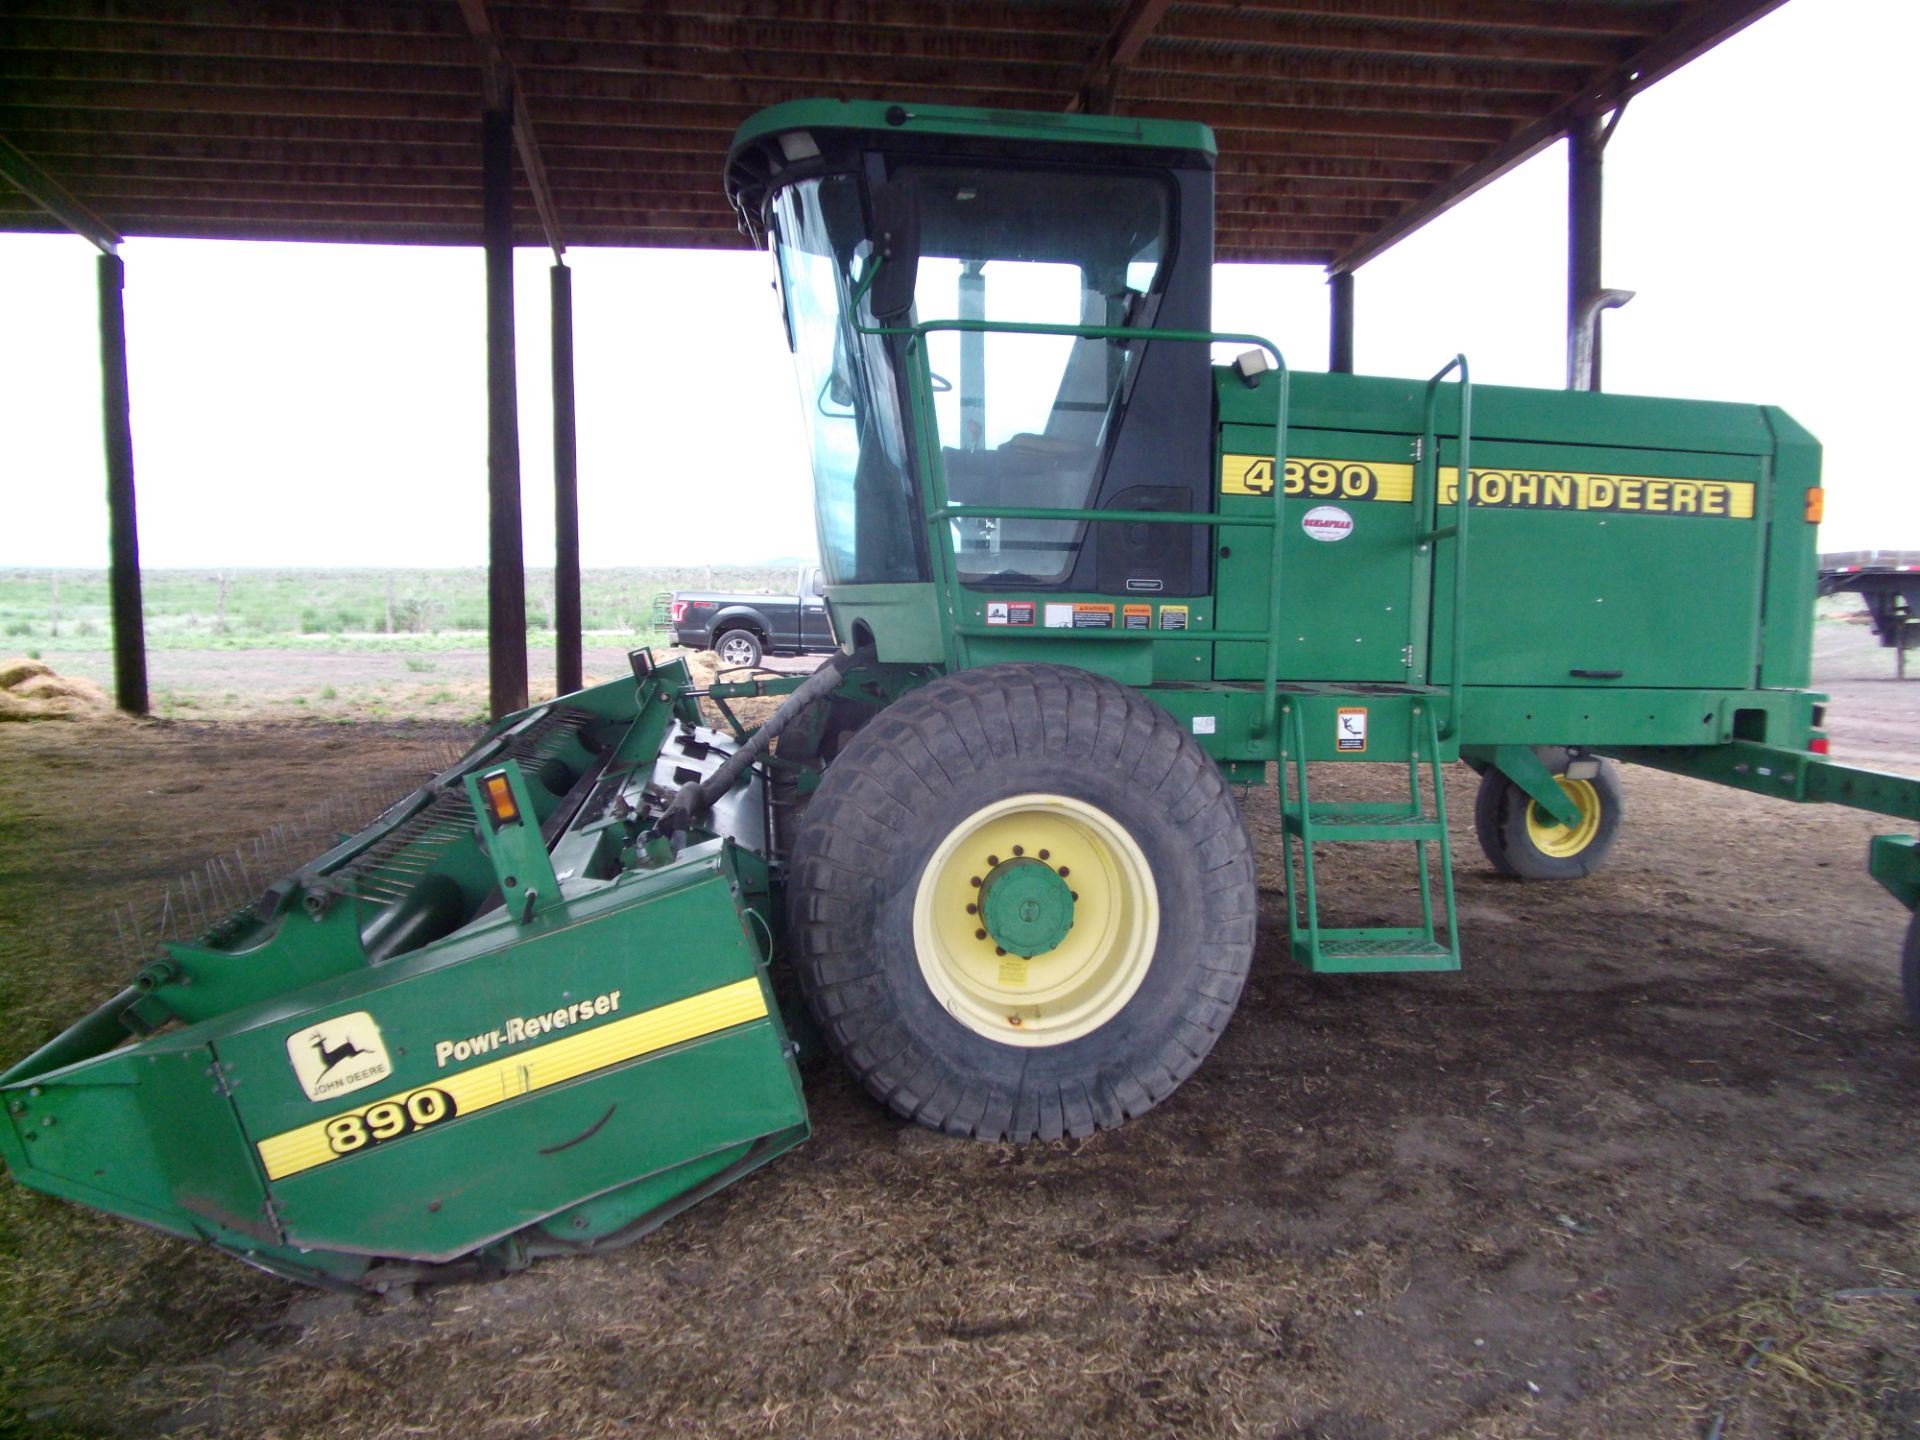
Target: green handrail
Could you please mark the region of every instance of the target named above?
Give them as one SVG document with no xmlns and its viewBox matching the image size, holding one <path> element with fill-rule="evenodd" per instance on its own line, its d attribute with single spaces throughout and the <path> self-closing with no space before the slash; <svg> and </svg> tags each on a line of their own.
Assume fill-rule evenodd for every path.
<svg viewBox="0 0 1920 1440">
<path fill-rule="evenodd" d="M 1418 537 L 1424 544 L 1450 538 L 1455 540 L 1448 712 L 1446 724 L 1439 732 L 1440 739 L 1452 738 L 1459 730 L 1465 669 L 1464 656 L 1464 581 L 1466 572 L 1469 499 L 1471 488 L 1470 445 L 1472 387 L 1467 359 L 1462 352 L 1426 382 L 1421 459 L 1432 481 L 1426 508 L 1427 527 Z M 1453 525 L 1439 527 L 1440 473 L 1436 418 L 1437 390 L 1444 378 L 1456 369 L 1460 372 L 1459 391 L 1458 477 Z"/>
<path fill-rule="evenodd" d="M 1261 336 L 1248 333 L 952 319 L 921 322 L 906 326 L 866 325 L 857 312 L 884 260 L 876 257 L 850 297 L 849 312 L 856 333 L 907 338 L 913 416 L 927 470 L 928 486 L 933 503 L 925 517 L 935 540 L 946 652 L 953 668 L 962 668 L 961 640 L 984 628 L 962 624 L 956 616 L 957 562 L 949 520 L 957 518 L 1057 519 L 1091 523 L 1247 524 L 1271 530 L 1268 633 L 1263 638 L 1267 646 L 1261 718 L 1251 730 L 1252 739 L 1275 733 L 1277 722 L 1280 634 L 1285 460 L 1291 374 L 1277 345 Z M 948 495 L 939 447 L 933 442 L 931 369 L 926 355 L 925 336 L 940 331 L 1214 344 L 1234 343 L 1256 346 L 1272 358 L 1277 378 L 1273 508 L 1271 517 L 1224 517 L 1216 513 L 1200 514 L 1021 507 L 955 506 Z M 1036 631 L 1050 638 L 1086 638 L 1093 631 Z M 1131 638 L 1124 631 L 1113 638 Z"/>
</svg>

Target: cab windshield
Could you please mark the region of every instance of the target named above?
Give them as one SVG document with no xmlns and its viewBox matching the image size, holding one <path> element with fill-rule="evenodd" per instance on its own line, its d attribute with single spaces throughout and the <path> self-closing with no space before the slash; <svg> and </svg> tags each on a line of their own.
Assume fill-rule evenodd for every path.
<svg viewBox="0 0 1920 1440">
<path fill-rule="evenodd" d="M 822 565 L 831 584 L 868 584 L 926 579 L 898 385 L 885 337 L 860 334 L 850 323 L 849 301 L 868 254 L 858 181 L 850 176 L 828 176 L 787 185 L 774 197 L 776 262 L 797 362 L 802 413 L 809 434 Z"/>
<path fill-rule="evenodd" d="M 892 175 L 915 195 L 921 239 L 912 312 L 890 326 L 948 320 L 1101 327 L 1150 327 L 1170 246 L 1171 184 L 1154 173 L 904 163 Z M 831 175 L 787 184 L 774 195 L 774 248 L 798 369 L 802 411 L 809 433 L 823 568 L 836 585 L 926 579 L 925 541 L 894 347 L 886 336 L 859 333 L 848 307 L 871 256 L 859 183 L 853 175 Z M 949 498 L 965 506 L 1091 508 L 1139 360 L 1139 344 L 1112 339 L 935 329 L 924 337 L 932 391 L 931 416 Z M 1083 522 L 983 517 L 949 522 L 961 580 L 1057 586 L 1070 576 L 1087 528 Z"/>
</svg>

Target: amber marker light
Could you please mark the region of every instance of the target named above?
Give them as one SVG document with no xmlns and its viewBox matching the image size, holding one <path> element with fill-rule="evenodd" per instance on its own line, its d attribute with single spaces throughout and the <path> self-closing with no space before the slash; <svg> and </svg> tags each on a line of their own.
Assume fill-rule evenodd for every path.
<svg viewBox="0 0 1920 1440">
<path fill-rule="evenodd" d="M 519 814 L 507 774 L 503 769 L 482 776 L 481 784 L 494 824 L 498 826 L 518 822 Z"/>
<path fill-rule="evenodd" d="M 1824 514 L 1824 489 L 1820 487 L 1811 487 L 1805 492 L 1804 519 L 1809 523 L 1817 524 L 1822 522 Z"/>
</svg>

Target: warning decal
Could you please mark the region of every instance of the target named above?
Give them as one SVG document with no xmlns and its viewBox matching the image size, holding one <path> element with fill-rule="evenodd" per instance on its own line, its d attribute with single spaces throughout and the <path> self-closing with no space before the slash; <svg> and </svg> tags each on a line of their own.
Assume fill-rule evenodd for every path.
<svg viewBox="0 0 1920 1440">
<path fill-rule="evenodd" d="M 1151 628 L 1153 606 L 1146 604 L 1127 604 L 1122 607 L 1121 616 L 1121 625 L 1124 630 L 1146 630 Z"/>
<path fill-rule="evenodd" d="M 1474 469 L 1470 496 L 1475 507 L 1537 509 L 1750 519 L 1755 515 L 1755 487 L 1752 482 L 1519 470 Z M 1411 502 L 1415 470 L 1411 464 L 1302 458 L 1288 459 L 1284 470 L 1286 495 L 1347 501 Z M 1247 455 L 1224 455 L 1221 464 L 1220 492 L 1225 495 L 1271 495 L 1273 480 L 1273 458 Z M 1451 505 L 1457 497 L 1458 468 L 1449 466 L 1440 472 L 1440 504 Z"/>
<path fill-rule="evenodd" d="M 1035 625 L 1036 605 L 1034 601 L 1013 601 L 991 600 L 986 603 L 986 621 L 987 625 L 1030 626 Z"/>
<path fill-rule="evenodd" d="M 1367 748 L 1367 722 L 1368 710 L 1364 707 L 1342 707 L 1337 710 L 1336 739 L 1335 751 L 1343 753 L 1364 753 Z"/>
<path fill-rule="evenodd" d="M 1163 630 L 1184 630 L 1188 629 L 1189 607 L 1182 605 L 1162 605 L 1159 614 L 1159 627 Z"/>
<path fill-rule="evenodd" d="M 1112 604 L 1082 602 L 1056 603 L 1048 602 L 1045 607 L 1045 626 L 1049 628 L 1071 628 L 1110 629 L 1114 628 L 1116 607 Z"/>
</svg>

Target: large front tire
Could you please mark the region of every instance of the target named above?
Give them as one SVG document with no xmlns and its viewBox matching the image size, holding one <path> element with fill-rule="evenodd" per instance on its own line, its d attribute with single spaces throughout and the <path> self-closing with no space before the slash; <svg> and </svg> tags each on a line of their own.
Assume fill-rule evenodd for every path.
<svg viewBox="0 0 1920 1440">
<path fill-rule="evenodd" d="M 1167 713 L 1130 689 L 1084 671 L 1041 665 L 1003 665 L 944 677 L 904 697 L 854 735 L 820 782 L 795 845 L 789 892 L 796 973 L 828 1040 L 869 1089 L 898 1113 L 950 1133 L 1016 1141 L 1086 1134 L 1136 1116 L 1166 1098 L 1209 1052 L 1235 1007 L 1251 960 L 1258 892 L 1250 847 L 1238 809 L 1212 761 Z"/>
</svg>

